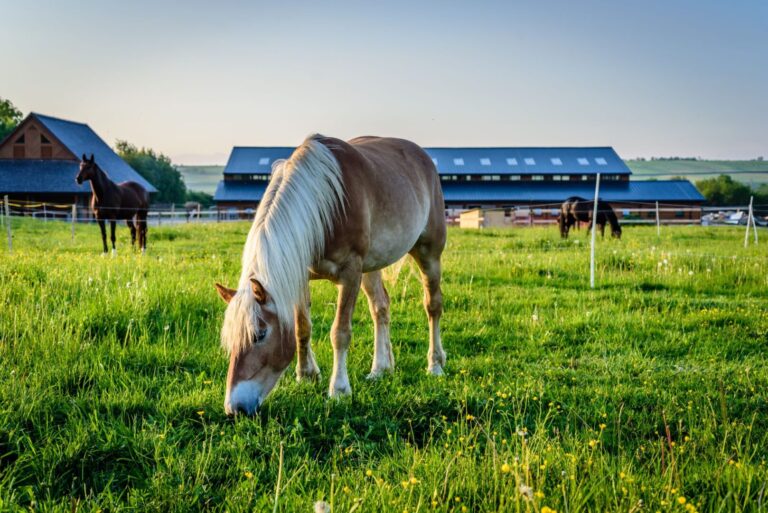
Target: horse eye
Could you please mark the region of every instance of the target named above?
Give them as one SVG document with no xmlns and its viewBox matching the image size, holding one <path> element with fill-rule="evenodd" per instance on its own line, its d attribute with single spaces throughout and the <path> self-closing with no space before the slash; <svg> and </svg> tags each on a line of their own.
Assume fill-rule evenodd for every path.
<svg viewBox="0 0 768 513">
<path fill-rule="evenodd" d="M 267 334 L 267 329 L 260 329 L 258 332 L 257 338 L 257 342 L 260 342 L 264 340 Z"/>
</svg>

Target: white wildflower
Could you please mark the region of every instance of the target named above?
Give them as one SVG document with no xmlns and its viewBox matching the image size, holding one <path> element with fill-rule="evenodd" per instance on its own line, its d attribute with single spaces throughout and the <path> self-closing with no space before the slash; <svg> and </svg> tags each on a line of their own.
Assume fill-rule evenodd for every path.
<svg viewBox="0 0 768 513">
<path fill-rule="evenodd" d="M 533 498 L 533 489 L 523 483 L 522 482 L 519 486 L 519 491 L 521 495 L 523 495 L 524 498 L 528 500 L 532 500 Z"/>
</svg>

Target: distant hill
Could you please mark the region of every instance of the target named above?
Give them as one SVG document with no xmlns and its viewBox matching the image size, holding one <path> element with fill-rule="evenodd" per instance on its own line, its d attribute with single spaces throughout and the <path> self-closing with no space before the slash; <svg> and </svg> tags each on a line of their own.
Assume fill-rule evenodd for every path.
<svg viewBox="0 0 768 513">
<path fill-rule="evenodd" d="M 189 166 L 181 165 L 177 167 L 183 177 L 188 190 L 204 192 L 211 194 L 215 192 L 216 187 L 218 183 L 222 178 L 224 166 L 219 165 L 201 166 Z"/>
<path fill-rule="evenodd" d="M 715 177 L 721 174 L 728 174 L 735 180 L 750 184 L 755 187 L 768 182 L 768 162 L 751 160 L 747 161 L 684 160 L 626 160 L 625 162 L 633 172 L 633 179 L 667 179 L 677 176 L 683 176 L 694 182 L 705 179 Z"/>
</svg>

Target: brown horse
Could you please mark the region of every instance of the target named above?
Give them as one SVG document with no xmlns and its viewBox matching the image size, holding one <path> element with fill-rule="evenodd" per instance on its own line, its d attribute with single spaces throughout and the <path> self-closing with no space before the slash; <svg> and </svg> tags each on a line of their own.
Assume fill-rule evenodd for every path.
<svg viewBox="0 0 768 513">
<path fill-rule="evenodd" d="M 561 237 L 567 239 L 570 228 L 580 222 L 588 222 L 591 230 L 594 205 L 594 201 L 574 196 L 569 198 L 562 204 L 560 213 L 558 217 L 558 221 Z M 622 231 L 615 213 L 610 205 L 606 202 L 598 199 L 597 210 L 597 225 L 600 230 L 601 236 L 604 237 L 605 227 L 606 223 L 610 224 L 612 237 L 621 238 Z"/>
<path fill-rule="evenodd" d="M 125 220 L 131 232 L 131 245 L 135 244 L 138 231 L 139 246 L 144 253 L 146 247 L 147 221 L 147 214 L 149 206 L 149 194 L 140 184 L 130 181 L 122 182 L 118 184 L 110 180 L 108 176 L 95 162 L 93 154 L 88 159 L 84 153 L 76 179 L 78 185 L 89 179 L 92 191 L 91 207 L 100 227 L 104 253 L 108 252 L 106 237 L 105 221 L 110 220 L 112 250 L 113 256 L 116 252 L 115 243 L 115 225 L 117 220 Z"/>
<path fill-rule="evenodd" d="M 442 311 L 441 278 L 441 255 L 446 242 L 443 195 L 435 167 L 429 156 L 413 142 L 393 138 L 363 137 L 347 141 L 316 135 L 308 137 L 289 159 L 276 165 L 245 244 L 238 290 L 234 290 L 215 284 L 220 296 L 228 303 L 222 330 L 222 344 L 230 353 L 225 403 L 225 412 L 255 414 L 297 352 L 296 379 L 318 378 L 319 372 L 310 344 L 309 279 L 328 279 L 337 285 L 338 293 L 337 313 L 331 331 L 334 360 L 328 395 L 337 397 L 351 393 L 346 363 L 351 337 L 352 314 L 361 284 L 367 297 L 375 331 L 371 379 L 395 368 L 389 332 L 389 298 L 383 284 L 380 270 L 410 253 L 421 271 L 430 336 L 426 370 L 440 376 L 446 359 L 441 343 L 439 322 Z"/>
</svg>

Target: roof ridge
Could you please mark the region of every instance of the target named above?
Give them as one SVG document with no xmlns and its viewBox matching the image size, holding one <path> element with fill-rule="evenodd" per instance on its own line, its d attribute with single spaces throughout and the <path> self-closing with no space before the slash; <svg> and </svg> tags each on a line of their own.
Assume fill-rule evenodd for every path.
<svg viewBox="0 0 768 513">
<path fill-rule="evenodd" d="M 69 123 L 71 124 L 85 126 L 90 128 L 88 124 L 80 122 L 43 114 L 36 112 L 30 112 L 29 116 L 33 116 L 39 118 L 44 118 L 49 119 L 55 121 Z"/>
</svg>

